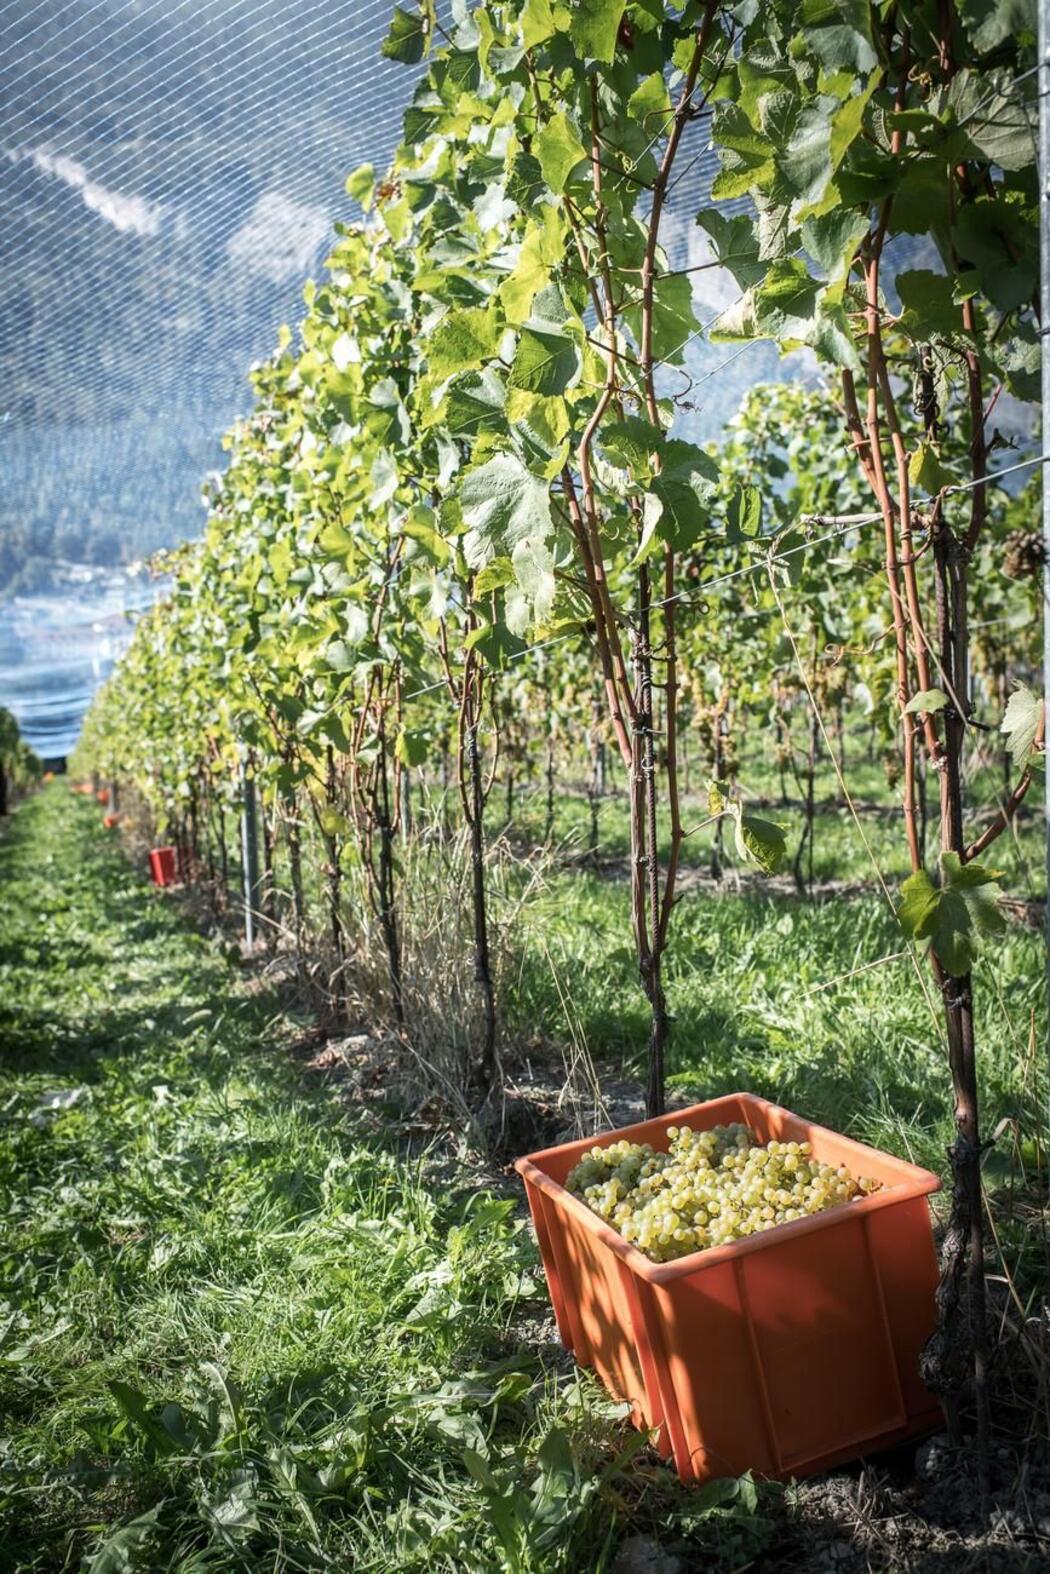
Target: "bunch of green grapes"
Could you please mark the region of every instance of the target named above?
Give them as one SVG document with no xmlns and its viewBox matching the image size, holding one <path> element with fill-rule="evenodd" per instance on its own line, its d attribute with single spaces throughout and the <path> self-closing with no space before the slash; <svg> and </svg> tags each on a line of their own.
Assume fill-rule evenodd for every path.
<svg viewBox="0 0 1050 1574">
<path fill-rule="evenodd" d="M 657 1152 L 649 1145 L 620 1141 L 604 1148 L 595 1147 L 573 1168 L 566 1187 L 654 1261 L 664 1262 L 716 1245 L 738 1240 L 786 1222 L 822 1211 L 877 1189 L 877 1182 L 854 1178 L 847 1169 L 814 1161 L 809 1142 L 758 1142 L 753 1131 L 740 1123 L 697 1132 L 688 1126 L 668 1127 L 669 1151 Z"/>
</svg>

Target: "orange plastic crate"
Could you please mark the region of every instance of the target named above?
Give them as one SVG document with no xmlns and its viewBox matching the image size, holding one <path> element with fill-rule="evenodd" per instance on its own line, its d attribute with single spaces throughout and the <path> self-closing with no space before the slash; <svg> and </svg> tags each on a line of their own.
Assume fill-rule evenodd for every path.
<svg viewBox="0 0 1050 1574">
<path fill-rule="evenodd" d="M 657 1445 L 686 1481 L 738 1475 L 748 1470 L 781 1479 L 814 1472 L 942 1425 L 941 1409 L 917 1376 L 919 1352 L 933 1328 L 937 1267 L 927 1197 L 941 1185 L 934 1174 L 821 1127 L 749 1093 L 723 1097 L 604 1135 L 551 1148 L 516 1161 L 524 1181 L 561 1338 L 582 1365 L 592 1366 L 614 1397 L 631 1402 L 635 1424 L 658 1431 Z M 815 1158 L 883 1182 L 881 1190 L 833 1209 L 667 1263 L 655 1264 L 563 1187 L 570 1170 L 589 1149 L 624 1138 L 667 1150 L 666 1127 L 687 1124 L 699 1130 L 735 1122 L 747 1124 L 760 1140 L 809 1141 Z"/>
</svg>

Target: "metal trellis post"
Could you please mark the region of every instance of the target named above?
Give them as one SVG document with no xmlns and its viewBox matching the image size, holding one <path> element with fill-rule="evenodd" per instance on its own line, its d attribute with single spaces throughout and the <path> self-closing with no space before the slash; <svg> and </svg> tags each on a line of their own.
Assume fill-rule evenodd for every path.
<svg viewBox="0 0 1050 1574">
<path fill-rule="evenodd" d="M 1039 90 L 1040 303 L 1041 357 L 1041 454 L 1050 454 L 1050 255 L 1050 101 L 1047 96 L 1050 85 L 1050 0 L 1039 0 L 1038 43 L 1040 70 L 1036 78 Z M 1042 469 L 1043 609 L 1043 689 L 1045 700 L 1050 698 L 1050 478 L 1045 460 Z M 1048 1047 L 1050 1043 L 1050 770 L 1045 775 L 1045 841 L 1047 892 L 1044 921 L 1048 1020 Z"/>
<path fill-rule="evenodd" d="M 259 885 L 256 791 L 254 776 L 249 775 L 243 762 L 241 768 L 242 801 L 241 832 L 244 908 L 244 936 L 247 949 L 252 950 L 255 940 L 255 922 L 258 909 Z"/>
</svg>

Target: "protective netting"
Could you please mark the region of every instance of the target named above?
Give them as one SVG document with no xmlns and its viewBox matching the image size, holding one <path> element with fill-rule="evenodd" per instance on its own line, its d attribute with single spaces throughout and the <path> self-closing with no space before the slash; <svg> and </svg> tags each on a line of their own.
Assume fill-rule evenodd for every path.
<svg viewBox="0 0 1050 1574">
<path fill-rule="evenodd" d="M 299 319 L 303 281 L 319 272 L 334 222 L 361 216 L 344 189 L 345 174 L 364 160 L 385 167 L 417 74 L 379 53 L 392 8 L 390 0 L 103 0 L 94 4 L 20 0 L 0 11 L 0 341 L 4 347 L 0 433 L 0 701 L 14 708 L 30 741 L 51 757 L 72 746 L 89 697 L 126 637 L 126 617 L 151 594 L 142 574 L 125 572 L 153 550 L 198 533 L 204 520 L 198 495 L 203 475 L 221 464 L 220 433 L 250 405 L 246 368 L 271 349 L 279 323 Z M 726 351 L 699 336 L 689 346 L 686 371 L 672 383 L 691 436 L 707 437 L 720 427 L 749 383 L 776 374 L 776 353 L 762 344 Z M 693 220 L 709 189 L 715 159 L 701 137 L 675 177 L 663 233 L 678 266 L 693 266 L 697 316 L 705 324 L 738 293 L 730 277 L 708 266 L 708 242 Z"/>
<path fill-rule="evenodd" d="M 219 435 L 248 402 L 247 366 L 270 349 L 279 322 L 297 317 L 303 280 L 318 268 L 333 223 L 354 210 L 342 187 L 346 171 L 365 159 L 383 163 L 393 145 L 414 73 L 379 57 L 390 9 L 387 0 L 102 0 L 98 4 L 19 1 L 0 12 L 0 342 L 3 346 L 0 549 L 0 692 L 19 713 L 28 737 L 49 753 L 62 753 L 73 740 L 87 698 L 122 639 L 121 607 L 141 604 L 143 585 L 112 571 L 200 529 L 199 479 L 220 462 Z"/>
</svg>

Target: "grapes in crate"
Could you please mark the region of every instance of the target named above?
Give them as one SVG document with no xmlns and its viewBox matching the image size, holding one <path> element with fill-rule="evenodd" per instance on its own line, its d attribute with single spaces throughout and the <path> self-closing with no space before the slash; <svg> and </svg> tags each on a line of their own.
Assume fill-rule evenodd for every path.
<svg viewBox="0 0 1050 1574">
<path fill-rule="evenodd" d="M 652 1260 L 662 1263 L 707 1248 L 732 1242 L 851 1201 L 877 1188 L 878 1183 L 854 1177 L 846 1168 L 816 1161 L 807 1141 L 771 1141 L 762 1145 L 747 1125 L 735 1124 L 696 1131 L 687 1125 L 668 1127 L 668 1152 L 624 1140 L 591 1149 L 569 1174 L 566 1187 Z"/>
</svg>

